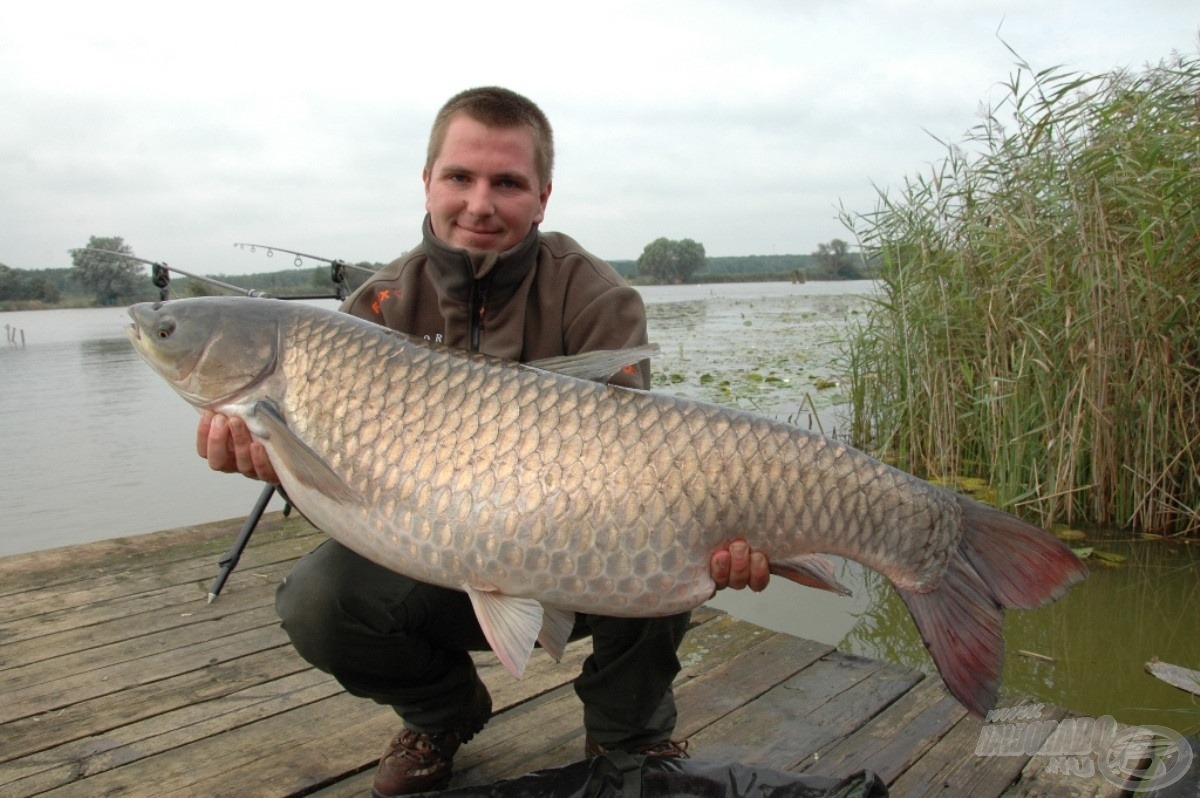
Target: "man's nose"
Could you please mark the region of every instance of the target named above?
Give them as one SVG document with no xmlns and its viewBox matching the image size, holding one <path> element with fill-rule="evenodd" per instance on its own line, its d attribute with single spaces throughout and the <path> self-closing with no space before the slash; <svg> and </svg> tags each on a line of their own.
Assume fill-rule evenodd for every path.
<svg viewBox="0 0 1200 798">
<path fill-rule="evenodd" d="M 491 187 L 483 181 L 478 181 L 472 188 L 467 197 L 467 210 L 473 215 L 482 217 L 491 215 L 494 210 Z"/>
</svg>

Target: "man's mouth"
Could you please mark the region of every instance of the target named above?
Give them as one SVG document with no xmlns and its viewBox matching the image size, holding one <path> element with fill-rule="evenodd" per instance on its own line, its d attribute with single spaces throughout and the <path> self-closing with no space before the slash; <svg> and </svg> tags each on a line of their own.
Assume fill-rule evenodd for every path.
<svg viewBox="0 0 1200 798">
<path fill-rule="evenodd" d="M 469 226 L 459 224 L 459 228 L 470 235 L 483 237 L 500 235 L 501 230 L 496 230 L 476 229 Z"/>
</svg>

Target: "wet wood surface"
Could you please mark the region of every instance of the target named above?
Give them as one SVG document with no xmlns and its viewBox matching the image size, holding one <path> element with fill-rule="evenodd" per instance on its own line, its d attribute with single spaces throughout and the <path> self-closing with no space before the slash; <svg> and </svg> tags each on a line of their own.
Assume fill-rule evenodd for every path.
<svg viewBox="0 0 1200 798">
<path fill-rule="evenodd" d="M 240 528 L 241 519 L 0 559 L 0 796 L 50 795 L 369 796 L 372 773 L 384 745 L 400 724 L 392 710 L 347 695 L 332 678 L 311 668 L 294 652 L 278 625 L 273 605 L 274 588 L 298 557 L 323 539 L 303 518 L 266 515 L 217 602 L 204 601 L 219 561 Z M 713 610 L 700 609 L 684 642 L 676 688 L 680 715 L 677 736 L 689 738 L 693 757 L 841 778 L 869 769 L 888 783 L 891 795 L 1118 795 L 1121 791 L 1101 778 L 1069 773 L 1060 756 L 976 754 L 984 721 L 967 714 L 934 676 L 839 652 L 833 646 L 776 633 Z M 477 654 L 481 674 L 492 693 L 496 714 L 485 730 L 458 753 L 453 787 L 487 783 L 578 761 L 583 757 L 582 709 L 571 684 L 591 646 L 585 639 L 570 645 L 561 664 L 536 651 L 524 680 L 512 679 L 488 653 Z M 1046 710 L 1042 719 L 1059 719 L 1063 713 Z"/>
</svg>

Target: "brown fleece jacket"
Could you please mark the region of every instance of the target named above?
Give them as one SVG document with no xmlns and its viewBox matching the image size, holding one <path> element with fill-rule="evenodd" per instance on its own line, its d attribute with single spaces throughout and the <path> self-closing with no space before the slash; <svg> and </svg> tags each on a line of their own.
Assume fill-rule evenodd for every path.
<svg viewBox="0 0 1200 798">
<path fill-rule="evenodd" d="M 607 263 L 585 251 L 574 239 L 559 233 L 540 233 L 536 225 L 518 246 L 504 253 L 472 253 L 446 245 L 434 236 L 429 217 L 425 217 L 422 243 L 378 272 L 344 302 L 343 311 L 405 333 L 452 346 L 523 362 L 602 349 L 622 349 L 647 343 L 646 318 L 642 298 Z M 637 369 L 627 369 L 611 378 L 611 383 L 640 388 L 649 387 L 649 361 L 643 361 Z"/>
</svg>

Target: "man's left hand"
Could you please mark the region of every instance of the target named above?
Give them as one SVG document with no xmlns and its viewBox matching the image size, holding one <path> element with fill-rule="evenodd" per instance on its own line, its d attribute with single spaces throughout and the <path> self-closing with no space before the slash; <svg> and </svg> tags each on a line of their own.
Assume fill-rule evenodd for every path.
<svg viewBox="0 0 1200 798">
<path fill-rule="evenodd" d="M 748 587 L 755 592 L 760 592 L 767 586 L 770 576 L 769 561 L 763 552 L 753 550 L 745 540 L 738 539 L 713 552 L 710 562 L 710 574 L 716 585 L 718 590 L 726 588 L 741 589 Z"/>
</svg>

